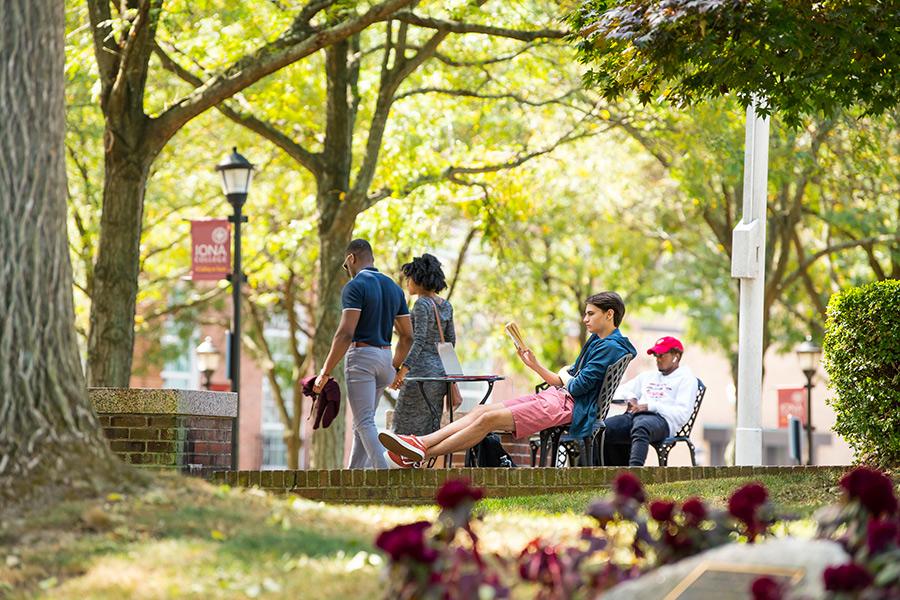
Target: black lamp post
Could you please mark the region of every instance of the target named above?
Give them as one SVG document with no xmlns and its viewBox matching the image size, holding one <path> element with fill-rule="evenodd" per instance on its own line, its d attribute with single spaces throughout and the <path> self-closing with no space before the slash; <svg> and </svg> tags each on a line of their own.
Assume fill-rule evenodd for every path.
<svg viewBox="0 0 900 600">
<path fill-rule="evenodd" d="M 211 377 L 218 367 L 220 358 L 220 352 L 213 343 L 211 336 L 206 336 L 204 340 L 195 350 L 198 371 L 203 375 L 203 385 L 206 390 L 210 390 L 211 386 Z"/>
<path fill-rule="evenodd" d="M 237 410 L 232 429 L 232 470 L 238 470 L 238 447 L 240 404 L 240 324 L 241 286 L 244 281 L 241 264 L 241 224 L 248 221 L 242 214 L 242 208 L 246 200 L 254 166 L 233 147 L 232 153 L 216 166 L 222 177 L 222 189 L 233 209 L 233 214 L 228 220 L 233 223 L 234 233 L 233 270 L 231 277 L 233 296 L 233 321 L 230 339 L 230 365 L 231 390 L 238 394 Z"/>
<path fill-rule="evenodd" d="M 814 464 L 813 455 L 812 399 L 813 378 L 816 373 L 821 353 L 821 348 L 812 342 L 811 336 L 807 336 L 804 342 L 799 345 L 795 350 L 800 362 L 803 372 L 806 377 L 806 385 L 804 386 L 807 392 L 807 429 L 808 465 Z"/>
</svg>

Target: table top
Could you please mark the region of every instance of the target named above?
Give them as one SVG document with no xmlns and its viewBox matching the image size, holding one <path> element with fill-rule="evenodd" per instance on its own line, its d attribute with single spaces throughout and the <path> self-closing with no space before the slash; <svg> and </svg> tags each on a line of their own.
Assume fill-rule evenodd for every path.
<svg viewBox="0 0 900 600">
<path fill-rule="evenodd" d="M 452 375 L 450 376 L 416 377 L 406 377 L 404 381 L 419 382 L 494 382 L 505 379 L 505 376 L 493 375 Z"/>
</svg>

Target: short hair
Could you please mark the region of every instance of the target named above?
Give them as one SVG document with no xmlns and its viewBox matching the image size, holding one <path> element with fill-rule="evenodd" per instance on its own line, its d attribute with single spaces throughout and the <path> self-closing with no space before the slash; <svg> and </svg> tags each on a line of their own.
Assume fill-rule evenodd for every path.
<svg viewBox="0 0 900 600">
<path fill-rule="evenodd" d="M 605 291 L 600 293 L 593 295 L 586 299 L 586 304 L 591 304 L 599 308 L 604 311 L 610 310 L 614 311 L 613 321 L 615 326 L 618 327 L 623 319 L 625 312 L 625 303 L 618 293 L 610 291 Z"/>
<path fill-rule="evenodd" d="M 373 260 L 374 256 L 372 248 L 368 241 L 361 239 L 354 239 L 348 244 L 346 252 L 353 255 L 358 259 L 367 260 Z"/>
<path fill-rule="evenodd" d="M 435 256 L 426 253 L 419 257 L 414 257 L 411 262 L 402 265 L 401 270 L 404 276 L 408 277 L 419 286 L 431 292 L 439 292 L 447 288 L 446 279 L 439 260 Z"/>
</svg>

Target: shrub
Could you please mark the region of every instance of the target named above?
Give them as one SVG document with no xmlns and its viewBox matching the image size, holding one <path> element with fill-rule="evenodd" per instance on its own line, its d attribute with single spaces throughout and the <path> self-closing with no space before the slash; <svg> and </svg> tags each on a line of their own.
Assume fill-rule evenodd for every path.
<svg viewBox="0 0 900 600">
<path fill-rule="evenodd" d="M 833 296 L 829 302 L 824 349 L 824 365 L 836 396 L 830 402 L 836 413 L 835 431 L 845 439 L 854 451 L 856 460 L 885 468 L 900 466 L 900 280 L 888 280 L 846 290 Z"/>
<path fill-rule="evenodd" d="M 749 482 L 730 495 L 728 512 L 712 508 L 696 497 L 681 503 L 663 500 L 647 502 L 642 483 L 632 473 L 620 472 L 612 485 L 613 496 L 594 501 L 586 511 L 596 522 L 583 528 L 577 540 L 555 542 L 537 538 L 528 543 L 514 563 L 499 555 L 483 553 L 479 548 L 479 539 L 472 526 L 474 503 L 485 494 L 464 480 L 448 480 L 438 492 L 438 499 L 452 498 L 453 502 L 441 502 L 441 512 L 434 524 L 426 521 L 397 526 L 380 534 L 375 544 L 389 556 L 384 597 L 393 600 L 450 600 L 476 598 L 498 599 L 529 596 L 541 600 L 596 599 L 618 583 L 642 576 L 655 569 L 727 543 L 745 540 L 749 543 L 770 533 L 775 520 L 764 485 Z M 828 600 L 895 600 L 900 597 L 900 513 L 892 479 L 879 471 L 860 466 L 840 479 L 843 496 L 840 504 L 822 508 L 817 513 L 817 537 L 839 543 L 849 555 L 847 563 L 828 566 L 821 575 Z M 761 576 L 746 591 L 755 600 L 782 600 L 795 597 L 789 583 Z"/>
</svg>

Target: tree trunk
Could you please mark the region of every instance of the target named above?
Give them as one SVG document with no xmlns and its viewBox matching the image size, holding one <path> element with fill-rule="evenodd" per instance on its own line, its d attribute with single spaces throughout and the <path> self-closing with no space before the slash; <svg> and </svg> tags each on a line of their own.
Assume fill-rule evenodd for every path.
<svg viewBox="0 0 900 600">
<path fill-rule="evenodd" d="M 326 111 L 326 132 L 322 156 L 322 171 L 317 178 L 317 204 L 319 211 L 320 269 L 317 299 L 319 316 L 313 341 L 313 353 L 318 371 L 328 354 L 333 336 L 339 323 L 342 310 L 340 292 L 346 280 L 341 267 L 360 208 L 350 196 L 350 174 L 352 166 L 352 139 L 355 115 L 351 90 L 351 71 L 348 65 L 349 42 L 343 40 L 326 49 L 327 104 Z M 334 420 L 329 428 L 316 430 L 312 439 L 312 463 L 315 468 L 341 468 L 343 461 L 346 411 Z M 331 374 L 341 385 L 344 411 L 349 410 L 344 382 L 342 361 Z"/>
<path fill-rule="evenodd" d="M 105 135 L 107 146 L 101 224 L 90 317 L 87 375 L 90 385 L 100 387 L 128 387 L 132 365 L 137 285 L 140 267 L 140 244 L 142 225 L 142 209 L 149 169 L 155 155 L 140 144 L 144 127 L 123 127 L 116 131 L 108 123 Z"/>
<path fill-rule="evenodd" d="M 0 274 L 0 408 L 0 506 L 26 502 L 39 497 L 52 498 L 98 489 L 126 471 L 112 455 L 88 401 L 77 346 L 74 322 L 72 275 L 66 232 L 66 180 L 64 160 L 64 4 L 53 0 L 7 0 L 0 12 L 0 114 L 4 115 L 0 137 Z"/>
<path fill-rule="evenodd" d="M 301 446 L 301 441 L 298 432 L 286 428 L 284 436 L 287 451 L 287 470 L 299 470 L 299 453 Z"/>
</svg>

